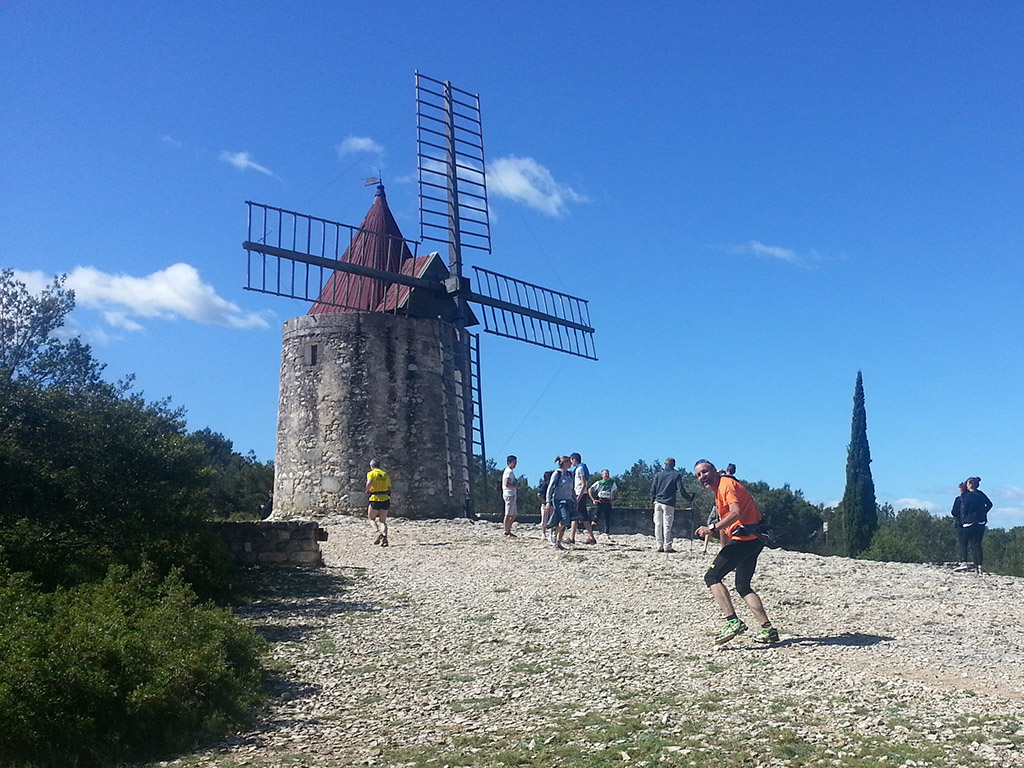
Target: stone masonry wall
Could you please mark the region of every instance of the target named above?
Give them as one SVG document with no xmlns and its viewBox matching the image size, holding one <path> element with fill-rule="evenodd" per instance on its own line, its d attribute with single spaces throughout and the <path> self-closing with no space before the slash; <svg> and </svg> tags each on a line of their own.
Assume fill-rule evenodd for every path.
<svg viewBox="0 0 1024 768">
<path fill-rule="evenodd" d="M 392 479 L 392 515 L 432 518 L 462 514 L 466 494 L 462 483 L 452 481 L 465 470 L 465 457 L 460 441 L 464 439 L 458 380 L 454 368 L 454 327 L 442 321 L 377 313 L 339 313 L 296 317 L 284 324 L 273 519 L 322 519 L 338 514 L 366 514 L 365 479 L 370 459 L 376 457 Z"/>
<path fill-rule="evenodd" d="M 244 563 L 261 564 L 276 564 L 306 566 L 319 566 L 323 564 L 319 541 L 327 541 L 327 531 L 313 521 L 261 521 L 257 522 L 232 522 L 214 523 L 215 529 L 234 557 Z"/>
</svg>

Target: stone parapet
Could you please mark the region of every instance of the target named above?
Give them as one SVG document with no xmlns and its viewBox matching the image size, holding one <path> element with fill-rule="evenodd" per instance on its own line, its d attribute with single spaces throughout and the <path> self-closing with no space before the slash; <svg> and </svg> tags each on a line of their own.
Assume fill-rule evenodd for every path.
<svg viewBox="0 0 1024 768">
<path fill-rule="evenodd" d="M 317 567 L 323 564 L 319 542 L 327 540 L 327 531 L 321 528 L 316 521 L 286 521 L 234 522 L 213 523 L 214 528 L 232 555 L 239 561 L 249 564 L 276 564 Z"/>
</svg>

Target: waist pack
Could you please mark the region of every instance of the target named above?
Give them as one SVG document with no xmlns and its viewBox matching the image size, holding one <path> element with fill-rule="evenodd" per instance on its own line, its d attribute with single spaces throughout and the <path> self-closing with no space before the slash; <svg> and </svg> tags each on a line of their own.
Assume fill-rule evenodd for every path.
<svg viewBox="0 0 1024 768">
<path fill-rule="evenodd" d="M 761 522 L 762 523 L 741 525 L 732 532 L 734 536 L 756 536 L 758 540 L 768 547 L 775 547 L 780 546 L 778 542 L 773 529 L 769 523 Z"/>
</svg>

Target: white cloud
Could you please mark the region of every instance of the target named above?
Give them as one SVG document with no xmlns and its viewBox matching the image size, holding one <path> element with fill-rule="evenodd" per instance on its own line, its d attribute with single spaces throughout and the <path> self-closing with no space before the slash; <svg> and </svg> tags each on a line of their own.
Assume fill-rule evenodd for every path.
<svg viewBox="0 0 1024 768">
<path fill-rule="evenodd" d="M 66 275 L 65 287 L 74 291 L 76 306 L 98 310 L 109 327 L 135 332 L 144 328 L 135 318 L 186 319 L 205 324 L 244 329 L 269 327 L 268 312 L 244 312 L 235 304 L 218 296 L 214 288 L 203 281 L 195 268 L 188 264 L 180 263 L 144 277 L 108 274 L 90 267 L 78 267 Z M 26 285 L 28 291 L 36 295 L 53 283 L 53 276 L 40 271 L 29 272 L 14 270 L 14 277 Z M 109 340 L 105 332 L 90 332 Z M 66 335 L 79 335 L 77 330 Z"/>
<path fill-rule="evenodd" d="M 143 326 L 130 318 L 126 313 L 118 311 L 106 311 L 102 313 L 104 319 L 110 326 L 131 332 L 135 332 L 143 330 Z"/>
<path fill-rule="evenodd" d="M 40 271 L 27 272 L 14 269 L 13 274 L 14 279 L 24 284 L 29 293 L 36 295 L 40 294 L 45 288 L 52 284 L 55 275 L 48 275 Z"/>
<path fill-rule="evenodd" d="M 996 489 L 993 495 L 999 500 L 1016 502 L 1020 501 L 1024 501 L 1024 489 L 1014 486 L 1002 486 Z"/>
<path fill-rule="evenodd" d="M 570 187 L 555 180 L 551 171 L 532 158 L 509 156 L 487 162 L 488 191 L 492 194 L 523 203 L 549 216 L 559 217 L 565 214 L 570 203 L 579 203 L 588 202 L 588 198 Z"/>
<path fill-rule="evenodd" d="M 180 263 L 143 277 L 110 274 L 88 267 L 77 267 L 68 275 L 66 286 L 74 290 L 77 306 L 99 310 L 109 325 L 122 330 L 137 331 L 143 329 L 138 318 L 178 319 L 182 318 L 203 324 L 216 325 L 239 329 L 270 327 L 265 313 L 243 312 L 237 305 L 218 296 L 213 287 L 203 281 L 195 268 L 188 264 Z"/>
<path fill-rule="evenodd" d="M 383 154 L 385 148 L 369 137 L 364 137 L 348 136 L 337 147 L 337 151 L 340 156 L 357 153 Z"/>
<path fill-rule="evenodd" d="M 1020 506 L 996 506 L 989 512 L 989 528 L 1004 528 L 1008 529 L 1020 526 L 1024 526 L 1024 507 Z"/>
<path fill-rule="evenodd" d="M 893 508 L 897 511 L 908 509 L 924 509 L 930 513 L 934 513 L 940 509 L 940 505 L 934 502 L 915 498 L 902 498 L 893 503 Z"/>
<path fill-rule="evenodd" d="M 161 143 L 169 147 L 180 149 L 184 147 L 183 143 L 174 137 L 168 134 L 164 134 L 160 139 Z"/>
<path fill-rule="evenodd" d="M 255 162 L 252 158 L 251 154 L 247 152 L 234 152 L 222 151 L 219 158 L 221 161 L 226 162 L 243 171 L 249 170 L 253 170 L 271 177 L 277 178 L 276 174 L 266 167 Z"/>
<path fill-rule="evenodd" d="M 802 254 L 792 249 L 783 247 L 766 244 L 756 240 L 752 240 L 743 244 L 725 247 L 723 250 L 733 254 L 742 255 L 747 255 L 779 261 L 796 266 L 808 266 L 820 263 L 825 260 L 821 254 L 813 250 Z"/>
<path fill-rule="evenodd" d="M 774 259 L 792 264 L 800 264 L 801 260 L 797 253 L 791 249 L 769 245 L 753 240 L 745 244 L 732 247 L 731 252 L 738 254 L 745 254 Z"/>
</svg>

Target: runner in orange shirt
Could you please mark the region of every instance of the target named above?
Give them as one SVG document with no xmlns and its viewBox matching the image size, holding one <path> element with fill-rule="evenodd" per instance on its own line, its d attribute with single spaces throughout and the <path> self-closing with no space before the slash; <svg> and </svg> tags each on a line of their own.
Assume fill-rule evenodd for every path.
<svg viewBox="0 0 1024 768">
<path fill-rule="evenodd" d="M 721 533 L 723 545 L 705 576 L 705 581 L 719 607 L 725 615 L 727 625 L 715 640 L 716 644 L 724 644 L 748 628 L 737 616 L 730 595 L 722 580 L 730 571 L 735 571 L 735 589 L 761 625 L 753 639 L 765 643 L 779 642 L 779 633 L 771 624 L 759 597 L 751 588 L 751 580 L 755 570 L 758 557 L 764 546 L 757 535 L 743 528 L 761 523 L 761 515 L 752 497 L 745 487 L 732 477 L 721 475 L 710 461 L 703 459 L 697 462 L 694 471 L 699 482 L 714 493 L 719 520 L 709 526 L 701 526 L 695 533 L 701 538 L 717 531 Z"/>
</svg>

